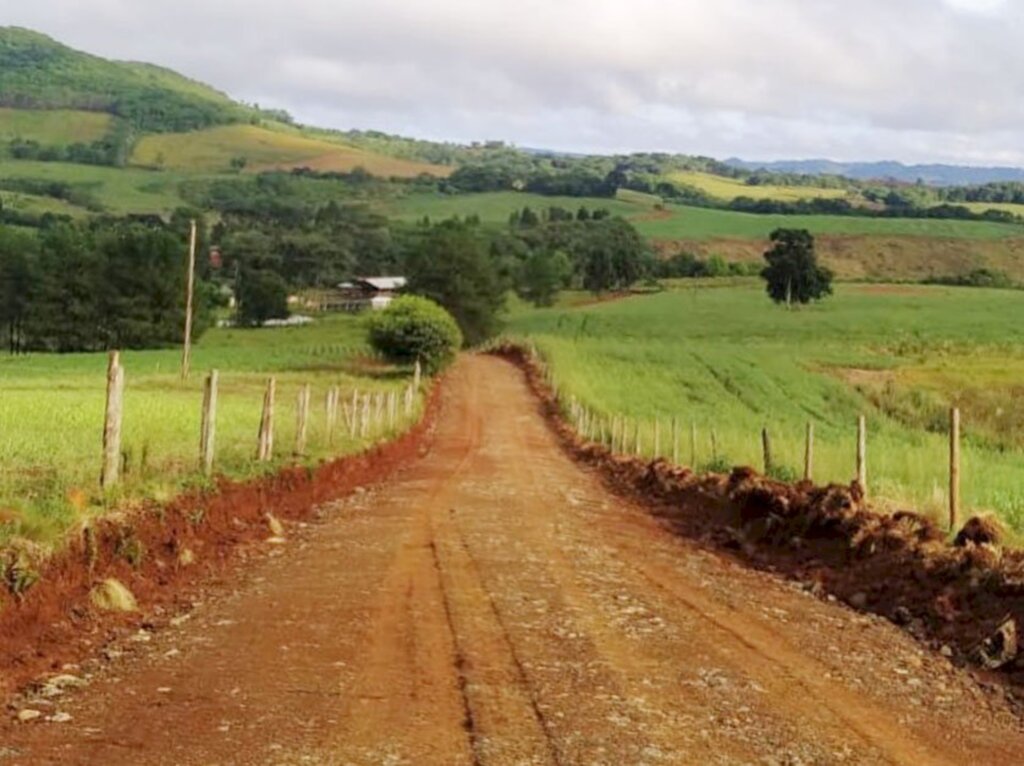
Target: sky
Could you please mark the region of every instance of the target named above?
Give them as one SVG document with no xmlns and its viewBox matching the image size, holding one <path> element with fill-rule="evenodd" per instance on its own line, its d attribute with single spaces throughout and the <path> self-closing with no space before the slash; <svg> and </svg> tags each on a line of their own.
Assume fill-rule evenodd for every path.
<svg viewBox="0 0 1024 766">
<path fill-rule="evenodd" d="M 301 122 L 327 127 L 373 129 L 436 140 L 503 140 L 520 146 L 582 152 L 664 151 L 761 160 L 803 158 L 1024 165 L 1024 0 L 517 0 L 121 0 L 0 0 L 0 23 L 34 28 L 77 48 L 110 58 L 142 60 L 170 67 L 248 102 L 288 110 Z"/>
</svg>

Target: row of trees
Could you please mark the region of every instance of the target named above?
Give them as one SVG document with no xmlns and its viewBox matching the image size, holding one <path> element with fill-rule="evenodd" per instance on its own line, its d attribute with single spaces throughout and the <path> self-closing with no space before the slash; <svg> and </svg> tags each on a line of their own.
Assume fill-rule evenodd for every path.
<svg viewBox="0 0 1024 766">
<path fill-rule="evenodd" d="M 183 266 L 185 239 L 181 225 L 155 226 L 123 221 L 99 221 L 88 224 L 59 224 L 43 230 L 36 236 L 0 226 L 0 326 L 4 331 L 6 344 L 12 353 L 28 351 L 93 351 L 114 348 L 146 348 L 180 343 L 184 319 L 185 276 Z M 195 331 L 199 335 L 210 324 L 215 294 L 209 282 L 199 281 Z"/>
</svg>

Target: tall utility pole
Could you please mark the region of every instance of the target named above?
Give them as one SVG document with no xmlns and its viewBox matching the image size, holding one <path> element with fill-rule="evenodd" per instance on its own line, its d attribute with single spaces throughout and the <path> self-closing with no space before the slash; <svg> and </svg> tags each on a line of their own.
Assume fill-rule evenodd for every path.
<svg viewBox="0 0 1024 766">
<path fill-rule="evenodd" d="M 182 380 L 187 380 L 190 370 L 190 358 L 192 334 L 194 287 L 197 237 L 197 228 L 196 221 L 192 219 L 191 224 L 189 253 L 188 260 L 185 326 L 181 374 Z"/>
</svg>

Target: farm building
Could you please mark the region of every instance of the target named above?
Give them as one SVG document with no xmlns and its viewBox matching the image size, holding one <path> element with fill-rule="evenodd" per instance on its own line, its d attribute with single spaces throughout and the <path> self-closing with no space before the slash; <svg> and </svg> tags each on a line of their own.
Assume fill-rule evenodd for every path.
<svg viewBox="0 0 1024 766">
<path fill-rule="evenodd" d="M 408 279 L 400 276 L 358 278 L 338 285 L 336 289 L 327 291 L 320 291 L 309 297 L 308 303 L 310 307 L 320 311 L 339 311 L 358 312 L 366 310 L 380 310 L 386 308 L 405 286 Z"/>
</svg>

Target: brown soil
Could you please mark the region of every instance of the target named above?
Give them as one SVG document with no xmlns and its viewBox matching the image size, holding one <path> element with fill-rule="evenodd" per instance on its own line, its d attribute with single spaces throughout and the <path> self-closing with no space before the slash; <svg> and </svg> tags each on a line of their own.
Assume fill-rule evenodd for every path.
<svg viewBox="0 0 1024 766">
<path fill-rule="evenodd" d="M 329 462 L 312 469 L 296 466 L 264 479 L 242 482 L 220 479 L 215 490 L 186 494 L 165 505 L 153 505 L 119 517 L 115 515 L 101 520 L 68 544 L 63 552 L 49 561 L 40 573 L 40 581 L 20 601 L 0 594 L 0 697 L 41 674 L 90 655 L 121 631 L 151 624 L 189 604 L 193 588 L 226 570 L 239 556 L 246 557 L 246 545 L 269 537 L 267 512 L 283 520 L 304 518 L 319 504 L 386 477 L 415 457 L 436 417 L 440 398 L 436 389 L 419 424 L 398 439 L 361 454 Z M 113 576 L 129 588 L 148 617 L 139 614 L 111 615 L 91 607 L 88 594 L 94 585 Z M 195 562 L 183 567 L 182 552 L 187 550 Z"/>
<path fill-rule="evenodd" d="M 196 604 L 187 621 L 118 642 L 107 650 L 109 659 L 70 668 L 89 685 L 46 699 L 18 698 L 12 709 L 40 709 L 63 722 L 0 723 L 0 757 L 12 764 L 725 764 L 1018 764 L 1024 743 L 1020 722 L 1008 702 L 883 619 L 862 615 L 680 536 L 672 523 L 651 516 L 649 505 L 610 493 L 607 474 L 574 461 L 515 366 L 494 357 L 468 357 L 451 373 L 430 454 L 373 490 L 320 506 L 317 524 L 288 524 L 288 542 L 253 560 Z M 701 518 L 719 508 L 717 496 L 694 493 L 683 513 Z"/>
</svg>

